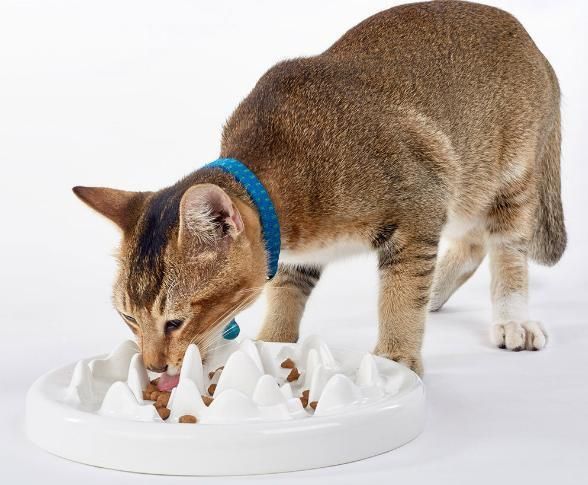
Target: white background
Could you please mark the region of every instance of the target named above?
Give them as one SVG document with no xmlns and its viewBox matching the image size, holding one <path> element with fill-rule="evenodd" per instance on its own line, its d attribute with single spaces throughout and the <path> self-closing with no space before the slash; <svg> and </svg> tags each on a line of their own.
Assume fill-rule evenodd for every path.
<svg viewBox="0 0 588 485">
<path fill-rule="evenodd" d="M 268 67 L 284 58 L 319 53 L 360 20 L 398 2 L 384 1 L 218 1 L 208 3 L 193 1 L 0 1 L 0 367 L 2 391 L 0 402 L 0 466 L 2 483 L 141 483 L 200 482 L 197 478 L 161 478 L 98 469 L 55 458 L 29 444 L 23 433 L 23 405 L 26 389 L 35 378 L 47 370 L 110 349 L 129 334 L 110 305 L 110 290 L 115 264 L 111 255 L 118 238 L 116 230 L 77 201 L 69 189 L 75 185 L 104 185 L 127 189 L 159 189 L 217 156 L 222 123 Z M 294 483 L 329 479 L 329 483 L 580 483 L 588 469 L 588 351 L 586 233 L 587 190 L 586 186 L 587 12 L 583 1 L 491 1 L 517 15 L 554 66 L 562 85 L 564 122 L 563 185 L 570 247 L 559 265 L 551 269 L 532 267 L 531 314 L 545 323 L 551 337 L 544 352 L 509 353 L 492 348 L 489 342 L 488 270 L 485 265 L 440 313 L 430 317 L 424 347 L 429 408 L 427 429 L 417 440 L 398 450 L 362 462 L 315 471 L 243 479 L 251 482 Z M 335 345 L 364 350 L 372 348 L 376 334 L 376 286 L 374 258 L 366 257 L 338 263 L 329 268 L 309 303 L 302 333 L 318 332 Z M 260 301 L 240 319 L 247 333 L 254 334 L 264 308 Z"/>
</svg>

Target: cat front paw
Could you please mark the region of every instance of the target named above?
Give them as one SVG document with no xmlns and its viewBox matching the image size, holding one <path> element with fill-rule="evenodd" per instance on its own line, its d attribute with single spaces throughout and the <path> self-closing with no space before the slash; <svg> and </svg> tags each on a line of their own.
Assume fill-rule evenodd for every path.
<svg viewBox="0 0 588 485">
<path fill-rule="evenodd" d="M 547 333 L 541 324 L 536 321 L 509 321 L 495 323 L 492 328 L 492 339 L 495 345 L 499 348 L 513 351 L 530 350 L 541 350 L 546 346 L 547 340 Z"/>
<path fill-rule="evenodd" d="M 422 360 L 420 355 L 414 355 L 404 354 L 396 352 L 383 349 L 375 348 L 373 353 L 376 355 L 393 360 L 411 369 L 418 375 L 422 378 L 423 372 L 423 367 Z"/>
</svg>

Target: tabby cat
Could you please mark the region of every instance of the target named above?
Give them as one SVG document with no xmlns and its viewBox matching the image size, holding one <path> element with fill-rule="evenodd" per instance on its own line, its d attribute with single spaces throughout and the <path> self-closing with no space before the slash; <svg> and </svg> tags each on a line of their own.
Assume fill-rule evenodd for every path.
<svg viewBox="0 0 588 485">
<path fill-rule="evenodd" d="M 218 339 L 225 324 L 267 289 L 268 311 L 258 338 L 268 341 L 296 342 L 305 304 L 325 265 L 334 258 L 365 251 L 376 252 L 380 266 L 379 334 L 375 352 L 422 372 L 421 349 L 427 310 L 438 310 L 474 272 L 488 252 L 491 264 L 492 336 L 497 347 L 515 351 L 543 349 L 547 339 L 543 326 L 527 316 L 528 258 L 545 265 L 555 265 L 567 246 L 560 194 L 560 93 L 555 72 L 519 22 L 512 15 L 492 7 L 460 1 L 439 1 L 398 6 L 374 15 L 351 29 L 321 55 L 280 62 L 265 73 L 225 124 L 219 156 L 239 160 L 252 171 L 268 192 L 278 217 L 281 234 L 280 266 L 277 275 L 267 282 L 268 262 L 258 209 L 245 189 L 230 173 L 211 167 L 201 168 L 171 186 L 155 192 L 130 192 L 106 188 L 74 187 L 77 196 L 122 229 L 119 276 L 114 286 L 114 305 L 140 342 L 146 364 L 151 370 L 176 375 L 188 343 L 199 343 L 203 356 Z M 438 259 L 439 240 L 444 237 L 451 243 L 448 252 Z"/>
</svg>

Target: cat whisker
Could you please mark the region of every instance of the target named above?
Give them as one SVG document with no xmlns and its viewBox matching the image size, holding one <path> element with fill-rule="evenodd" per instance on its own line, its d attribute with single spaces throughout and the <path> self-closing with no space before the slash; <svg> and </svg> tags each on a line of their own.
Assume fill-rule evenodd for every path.
<svg viewBox="0 0 588 485">
<path fill-rule="evenodd" d="M 219 326 L 228 323 L 229 319 L 228 320 L 227 315 L 233 313 L 237 313 L 246 306 L 253 300 L 256 295 L 251 295 L 246 298 L 239 304 L 230 311 L 226 313 L 221 319 L 217 320 L 214 325 L 211 326 L 208 332 L 209 333 L 203 340 L 203 344 L 208 345 L 208 340 L 215 340 L 221 337 L 223 334 L 216 331 Z"/>
<path fill-rule="evenodd" d="M 209 329 L 206 336 L 202 339 L 202 345 L 207 345 L 209 340 L 220 338 L 221 334 L 216 331 L 219 326 L 228 323 L 229 318 L 228 317 L 232 312 L 237 313 L 252 301 L 255 295 L 250 295 L 237 305 L 233 308 L 227 312 L 212 325 Z"/>
<path fill-rule="evenodd" d="M 206 346 L 208 339 L 218 338 L 216 330 L 222 323 L 227 323 L 228 318 L 226 317 L 234 312 L 237 312 L 250 302 L 256 295 L 255 294 L 251 294 L 224 313 L 211 325 L 204 336 L 196 335 L 190 343 L 193 343 L 198 337 L 203 337 L 199 345 Z"/>
<path fill-rule="evenodd" d="M 212 324 L 204 335 L 199 335 L 195 336 L 191 343 L 193 343 L 197 339 L 201 339 L 197 343 L 202 352 L 211 344 L 220 339 L 222 333 L 217 332 L 218 327 L 222 324 L 228 323 L 227 315 L 233 313 L 237 313 L 244 307 L 251 302 L 251 301 L 257 294 L 252 294 L 224 313 Z M 264 289 L 264 285 L 257 287 L 252 287 L 240 290 L 242 293 L 250 293 L 259 292 Z M 285 286 L 278 287 L 276 286 L 271 288 L 273 289 L 296 290 L 296 288 Z"/>
</svg>

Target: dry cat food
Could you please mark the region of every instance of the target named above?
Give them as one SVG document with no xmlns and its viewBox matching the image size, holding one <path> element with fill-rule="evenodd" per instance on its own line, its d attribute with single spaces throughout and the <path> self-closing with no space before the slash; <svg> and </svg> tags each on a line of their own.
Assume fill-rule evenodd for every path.
<svg viewBox="0 0 588 485">
<path fill-rule="evenodd" d="M 167 420 L 172 412 L 167 408 L 172 392 L 160 390 L 158 387 L 159 378 L 149 382 L 143 392 L 143 399 L 153 401 L 153 404 L 162 420 Z M 287 382 L 293 382 L 298 380 L 301 374 L 292 359 L 288 358 L 280 364 L 281 368 L 290 370 L 286 378 Z M 315 410 L 318 403 L 317 401 L 309 402 L 310 390 L 303 390 L 299 398 L 304 409 L 309 407 Z M 201 395 L 202 400 L 206 407 L 211 405 L 214 400 L 213 396 L 217 387 L 217 383 L 211 383 L 207 389 L 208 395 Z M 198 417 L 191 415 L 182 415 L 177 422 L 191 424 L 198 423 Z M 224 365 L 214 370 L 209 372 L 208 376 L 211 380 L 224 369 Z"/>
<path fill-rule="evenodd" d="M 309 390 L 304 390 L 302 393 L 301 397 L 299 398 L 304 408 L 305 408 L 308 406 L 309 396 Z"/>
<path fill-rule="evenodd" d="M 192 424 L 197 423 L 197 419 L 195 416 L 191 415 L 184 415 L 179 418 L 179 423 L 185 423 Z"/>
<path fill-rule="evenodd" d="M 151 381 L 143 392 L 143 399 L 146 400 L 155 400 L 157 399 L 157 395 L 160 391 L 157 389 L 157 385 L 155 381 Z M 155 398 L 156 399 L 152 399 L 152 394 Z"/>
<path fill-rule="evenodd" d="M 301 375 L 297 368 L 295 366 L 290 372 L 287 377 L 286 379 L 288 382 L 292 382 L 297 380 L 300 376 Z"/>
<path fill-rule="evenodd" d="M 155 405 L 157 407 L 167 407 L 171 394 L 170 392 L 160 392 L 159 395 L 156 400 Z"/>
<path fill-rule="evenodd" d="M 170 392 L 158 390 L 157 385 L 159 379 L 155 379 L 150 381 L 143 392 L 143 399 L 153 401 L 153 404 L 162 420 L 165 420 L 169 418 L 171 411 L 167 407 L 171 394 Z"/>
<path fill-rule="evenodd" d="M 221 372 L 224 368 L 224 366 L 222 366 L 214 370 L 209 372 L 208 375 L 209 379 L 212 379 L 215 375 L 217 372 Z"/>
<path fill-rule="evenodd" d="M 156 409 L 158 413 L 162 420 L 165 420 L 169 418 L 171 412 L 168 408 L 164 407 L 156 407 Z"/>
<path fill-rule="evenodd" d="M 165 420 L 169 418 L 171 411 L 167 408 L 171 396 L 171 392 L 165 391 L 160 391 L 157 387 L 157 383 L 159 379 L 154 379 L 148 383 L 143 393 L 143 399 L 153 401 L 153 404 L 162 420 Z M 195 416 L 189 415 L 184 415 L 179 418 L 179 423 L 188 423 L 193 424 L 198 422 L 198 420 Z M 201 395 L 203 403 L 208 407 L 214 400 L 212 396 Z M 213 395 L 216 388 L 216 384 L 211 384 L 208 388 L 209 394 Z M 220 367 L 208 374 L 211 379 L 217 372 L 222 371 L 223 367 Z"/>
</svg>

